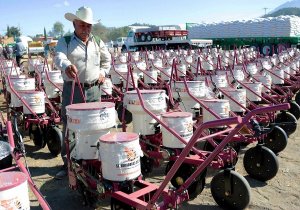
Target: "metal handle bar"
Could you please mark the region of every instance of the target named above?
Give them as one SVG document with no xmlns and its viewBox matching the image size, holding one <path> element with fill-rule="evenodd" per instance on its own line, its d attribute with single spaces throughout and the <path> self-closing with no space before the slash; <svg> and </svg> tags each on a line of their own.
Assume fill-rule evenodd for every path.
<svg viewBox="0 0 300 210">
<path fill-rule="evenodd" d="M 43 209 L 44 210 L 51 210 L 51 208 L 47 201 L 46 201 L 36 185 L 35 184 L 28 172 L 26 168 L 23 164 L 22 161 L 17 158 L 13 152 L 11 152 L 13 157 L 17 164 L 19 168 L 27 177 L 28 182 L 31 189 L 34 194 L 38 200 L 38 201 Z M 8 139 L 10 144 L 13 150 L 15 147 L 14 139 L 13 137 L 12 126 L 10 121 L 7 121 L 7 129 Z"/>
</svg>

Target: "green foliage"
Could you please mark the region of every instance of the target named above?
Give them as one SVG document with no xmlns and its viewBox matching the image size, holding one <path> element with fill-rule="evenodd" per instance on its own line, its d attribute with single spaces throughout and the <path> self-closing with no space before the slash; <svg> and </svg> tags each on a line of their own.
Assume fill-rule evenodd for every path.
<svg viewBox="0 0 300 210">
<path fill-rule="evenodd" d="M 7 29 L 6 36 L 11 37 L 17 37 L 21 35 L 19 28 L 17 27 L 12 26 L 12 27 L 7 26 Z"/>
<path fill-rule="evenodd" d="M 300 8 L 292 7 L 294 8 L 284 8 L 269 14 L 263 16 L 264 18 L 269 17 L 277 17 L 283 15 L 291 15 L 300 16 Z"/>
<path fill-rule="evenodd" d="M 54 36 L 56 37 L 60 37 L 63 36 L 64 32 L 64 26 L 60 21 L 59 23 L 58 21 L 54 23 L 52 31 Z"/>
</svg>

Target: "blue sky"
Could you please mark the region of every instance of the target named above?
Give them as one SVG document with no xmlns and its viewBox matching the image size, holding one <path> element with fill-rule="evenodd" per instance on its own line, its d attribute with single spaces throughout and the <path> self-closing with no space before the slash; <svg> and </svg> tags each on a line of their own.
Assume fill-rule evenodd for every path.
<svg viewBox="0 0 300 210">
<path fill-rule="evenodd" d="M 59 20 L 64 26 L 64 31 L 66 32 L 73 29 L 72 23 L 68 21 L 64 18 L 64 13 L 69 12 L 74 13 L 79 7 L 84 5 L 92 8 L 94 12 L 94 19 L 101 19 L 101 23 L 108 27 L 119 27 L 129 25 L 135 23 L 146 23 L 155 25 L 182 24 L 189 22 L 198 23 L 204 22 L 207 23 L 234 20 L 246 20 L 258 17 L 265 13 L 264 8 L 268 8 L 269 12 L 288 0 L 150 0 L 64 0 L 0 0 L 0 35 L 4 35 L 8 26 L 20 27 L 22 35 L 29 35 L 33 36 L 37 34 L 42 34 L 45 26 L 47 31 L 52 30 L 54 23 Z"/>
</svg>

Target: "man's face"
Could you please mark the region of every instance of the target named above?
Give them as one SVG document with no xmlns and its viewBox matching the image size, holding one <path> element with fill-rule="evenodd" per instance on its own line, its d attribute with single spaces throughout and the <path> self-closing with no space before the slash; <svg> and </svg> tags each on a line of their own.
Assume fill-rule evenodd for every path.
<svg viewBox="0 0 300 210">
<path fill-rule="evenodd" d="M 91 32 L 92 26 L 93 25 L 84 22 L 80 20 L 74 20 L 74 23 L 75 33 L 81 40 L 85 42 L 86 41 L 87 41 Z"/>
</svg>

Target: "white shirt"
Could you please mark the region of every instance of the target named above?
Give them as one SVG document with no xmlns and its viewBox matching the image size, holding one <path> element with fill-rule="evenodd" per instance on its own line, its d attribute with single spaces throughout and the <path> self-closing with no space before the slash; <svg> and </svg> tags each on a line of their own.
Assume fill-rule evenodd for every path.
<svg viewBox="0 0 300 210">
<path fill-rule="evenodd" d="M 64 81 L 72 81 L 65 73 L 65 69 L 72 64 L 76 66 L 78 70 L 79 79 L 81 83 L 89 83 L 94 82 L 98 79 L 100 74 L 104 75 L 108 75 L 111 65 L 111 55 L 102 40 L 100 40 L 100 47 L 93 36 L 91 35 L 86 45 L 77 37 L 73 34 L 68 45 L 64 37 L 60 38 L 55 49 L 55 65 L 61 70 Z"/>
</svg>

